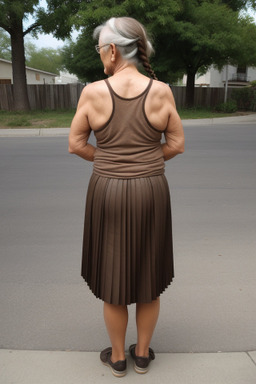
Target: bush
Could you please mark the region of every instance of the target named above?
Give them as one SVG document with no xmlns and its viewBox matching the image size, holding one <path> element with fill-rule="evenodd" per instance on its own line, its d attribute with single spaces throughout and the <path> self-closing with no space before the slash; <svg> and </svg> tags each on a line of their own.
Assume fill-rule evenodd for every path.
<svg viewBox="0 0 256 384">
<path fill-rule="evenodd" d="M 256 80 L 254 80 L 250 82 L 250 84 L 252 87 L 256 87 Z"/>
<path fill-rule="evenodd" d="M 232 93 L 232 97 L 236 100 L 238 108 L 238 109 L 243 110 L 256 111 L 256 87 L 253 85 L 239 89 L 234 89 Z"/>
<path fill-rule="evenodd" d="M 221 103 L 219 104 L 215 107 L 216 111 L 226 113 L 233 113 L 237 111 L 237 104 L 235 100 L 229 100 L 225 103 Z"/>
</svg>

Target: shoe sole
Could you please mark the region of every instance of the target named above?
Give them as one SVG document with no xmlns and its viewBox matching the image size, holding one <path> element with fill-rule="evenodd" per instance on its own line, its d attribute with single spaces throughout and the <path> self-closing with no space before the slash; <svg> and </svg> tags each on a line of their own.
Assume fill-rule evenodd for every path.
<svg viewBox="0 0 256 384">
<path fill-rule="evenodd" d="M 138 367 L 134 362 L 134 369 L 136 373 L 140 374 L 144 374 L 148 372 L 149 368 L 150 367 L 144 368 L 142 368 Z"/>
<path fill-rule="evenodd" d="M 127 371 L 123 371 L 121 372 L 114 370 L 112 366 L 110 364 L 102 362 L 102 364 L 110 368 L 110 369 L 112 373 L 115 377 L 122 377 L 126 375 Z"/>
</svg>

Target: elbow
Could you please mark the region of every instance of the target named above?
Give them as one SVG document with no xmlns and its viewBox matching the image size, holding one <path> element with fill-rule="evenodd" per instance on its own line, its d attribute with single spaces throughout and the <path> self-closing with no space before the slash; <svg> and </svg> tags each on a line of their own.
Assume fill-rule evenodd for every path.
<svg viewBox="0 0 256 384">
<path fill-rule="evenodd" d="M 75 154 L 75 152 L 73 148 L 69 145 L 68 150 L 69 153 L 71 154 Z"/>
<path fill-rule="evenodd" d="M 75 141 L 70 138 L 69 139 L 69 145 L 68 150 L 70 154 L 75 154 L 76 152 L 76 148 Z"/>
<path fill-rule="evenodd" d="M 75 154 L 75 151 L 73 147 L 69 145 L 68 150 L 69 153 L 71 154 Z"/>
<path fill-rule="evenodd" d="M 184 143 L 179 149 L 178 155 L 179 154 L 183 154 L 185 150 L 185 148 Z"/>
<path fill-rule="evenodd" d="M 181 154 L 183 154 L 185 149 L 184 144 L 185 143 L 180 143 L 174 147 L 171 152 L 172 152 L 174 156 Z"/>
<path fill-rule="evenodd" d="M 183 154 L 185 150 L 185 141 L 183 137 L 182 142 L 181 140 L 177 149 L 178 150 L 178 154 Z"/>
</svg>

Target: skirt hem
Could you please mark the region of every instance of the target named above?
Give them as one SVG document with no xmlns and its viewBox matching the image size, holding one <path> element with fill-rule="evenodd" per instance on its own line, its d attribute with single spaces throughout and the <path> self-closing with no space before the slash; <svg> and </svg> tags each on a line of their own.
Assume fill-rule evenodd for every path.
<svg viewBox="0 0 256 384">
<path fill-rule="evenodd" d="M 109 300 L 105 299 L 99 295 L 96 294 L 93 290 L 90 285 L 85 279 L 82 275 L 82 277 L 83 279 L 90 290 L 96 298 L 100 300 L 109 304 L 118 305 L 130 305 L 139 303 L 142 304 L 148 304 L 156 300 L 160 295 L 164 293 L 169 286 L 173 283 L 174 278 L 172 278 L 168 284 L 154 297 L 153 296 L 151 300 L 131 300 L 128 302 L 121 302 L 116 303 Z"/>
</svg>

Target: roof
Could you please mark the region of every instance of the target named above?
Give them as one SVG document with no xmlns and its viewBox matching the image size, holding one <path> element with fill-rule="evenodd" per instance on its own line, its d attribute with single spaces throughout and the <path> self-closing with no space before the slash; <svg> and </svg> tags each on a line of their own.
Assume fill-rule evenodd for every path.
<svg viewBox="0 0 256 384">
<path fill-rule="evenodd" d="M 58 74 L 45 71 L 39 69 L 33 68 L 26 66 L 25 68 L 29 70 L 31 70 L 37 72 L 42 73 L 53 76 L 59 76 Z M 0 62 L 4 62 L 8 64 L 12 65 L 12 62 L 11 61 L 0 58 Z"/>
</svg>

